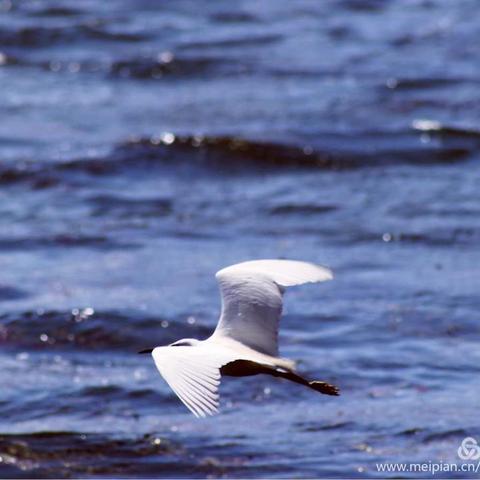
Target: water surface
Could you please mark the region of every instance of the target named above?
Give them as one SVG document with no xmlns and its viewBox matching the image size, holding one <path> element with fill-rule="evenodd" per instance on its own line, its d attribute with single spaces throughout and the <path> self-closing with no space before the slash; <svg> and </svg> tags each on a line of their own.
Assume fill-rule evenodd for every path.
<svg viewBox="0 0 480 480">
<path fill-rule="evenodd" d="M 31 1 L 0 2 L 0 166 L 0 477 L 222 477 L 237 478 L 386 477 L 375 469 L 380 462 L 458 462 L 457 449 L 464 436 L 479 436 L 479 264 L 480 260 L 479 85 L 478 42 L 480 15 L 477 1 L 261 1 L 219 2 L 197 1 Z M 337 275 L 332 282 L 293 289 L 287 293 L 281 336 L 281 355 L 296 359 L 305 375 L 339 384 L 342 397 L 321 396 L 296 385 L 269 378 L 227 379 L 222 385 L 222 415 L 210 420 L 197 421 L 162 381 L 148 357 L 135 355 L 138 350 L 185 337 L 207 338 L 217 322 L 220 301 L 213 273 L 226 265 L 253 258 L 295 258 L 329 265 Z"/>
</svg>

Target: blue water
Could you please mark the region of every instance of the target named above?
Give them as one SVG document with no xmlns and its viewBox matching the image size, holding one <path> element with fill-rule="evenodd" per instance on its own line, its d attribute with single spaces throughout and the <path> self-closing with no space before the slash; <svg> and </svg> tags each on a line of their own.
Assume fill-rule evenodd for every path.
<svg viewBox="0 0 480 480">
<path fill-rule="evenodd" d="M 480 9 L 477 0 L 335 1 L 99 1 L 2 1 L 0 5 L 0 477 L 222 477 L 237 478 L 386 477 L 377 471 L 376 463 L 459 462 L 456 450 L 465 436 L 480 436 L 479 404 L 480 388 L 480 308 L 479 85 L 478 39 L 480 35 Z M 302 373 L 340 385 L 342 397 L 326 397 L 274 378 L 225 379 L 221 386 L 222 411 L 219 417 L 200 421 L 192 416 L 159 377 L 151 359 L 135 352 L 184 337 L 206 338 L 217 322 L 220 301 L 213 273 L 227 265 L 252 258 L 292 258 L 321 263 L 333 269 L 335 281 L 288 290 L 281 332 L 281 355 L 299 360 Z"/>
</svg>

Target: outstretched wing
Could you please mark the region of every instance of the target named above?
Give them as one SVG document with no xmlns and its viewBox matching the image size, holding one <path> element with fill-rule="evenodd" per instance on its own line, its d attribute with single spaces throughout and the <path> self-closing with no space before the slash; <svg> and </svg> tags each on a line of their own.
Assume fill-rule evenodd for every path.
<svg viewBox="0 0 480 480">
<path fill-rule="evenodd" d="M 220 270 L 216 275 L 220 288 L 222 299 L 222 309 L 221 316 L 213 337 L 230 337 L 258 351 L 274 356 L 278 356 L 278 327 L 282 309 L 282 288 L 306 283 L 330 280 L 333 276 L 330 270 L 310 263 L 287 260 L 258 260 L 240 263 Z"/>
<path fill-rule="evenodd" d="M 162 376 L 179 398 L 196 417 L 203 417 L 218 413 L 218 387 L 220 383 L 220 368 L 237 357 L 229 352 L 217 351 L 213 348 L 206 348 L 199 346 L 168 346 L 166 347 L 158 347 L 153 350 L 152 355 L 156 366 Z"/>
</svg>

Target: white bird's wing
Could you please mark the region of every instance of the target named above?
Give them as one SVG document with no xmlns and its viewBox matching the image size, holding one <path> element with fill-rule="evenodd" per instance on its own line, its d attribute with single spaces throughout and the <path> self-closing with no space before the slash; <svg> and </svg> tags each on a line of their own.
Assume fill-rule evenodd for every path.
<svg viewBox="0 0 480 480">
<path fill-rule="evenodd" d="M 331 271 L 323 267 L 304 262 L 287 260 L 259 260 L 240 263 L 220 270 L 216 275 L 220 288 L 222 299 L 222 310 L 219 322 L 212 338 L 223 337 L 229 337 L 263 353 L 274 356 L 278 356 L 278 329 L 282 308 L 282 296 L 283 288 L 296 285 L 325 281 L 333 278 Z"/>
<path fill-rule="evenodd" d="M 152 355 L 156 366 L 162 376 L 179 398 L 196 417 L 203 417 L 218 413 L 218 387 L 220 383 L 220 368 L 238 357 L 233 353 L 212 347 L 207 348 L 200 346 L 166 346 L 153 349 Z"/>
</svg>

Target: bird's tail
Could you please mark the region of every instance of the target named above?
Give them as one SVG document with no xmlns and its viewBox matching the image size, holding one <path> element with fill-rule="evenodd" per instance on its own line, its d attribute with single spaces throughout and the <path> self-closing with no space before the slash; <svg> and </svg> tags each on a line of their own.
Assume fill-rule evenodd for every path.
<svg viewBox="0 0 480 480">
<path fill-rule="evenodd" d="M 275 358 L 274 362 L 275 366 L 290 371 L 295 372 L 296 368 L 296 362 L 293 360 L 285 358 L 279 357 L 281 358 Z"/>
</svg>

